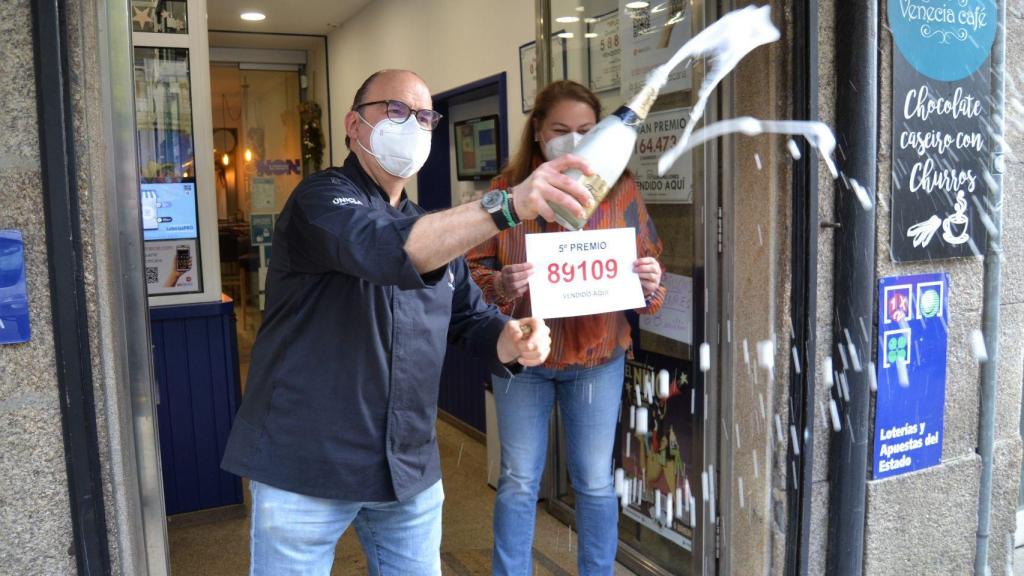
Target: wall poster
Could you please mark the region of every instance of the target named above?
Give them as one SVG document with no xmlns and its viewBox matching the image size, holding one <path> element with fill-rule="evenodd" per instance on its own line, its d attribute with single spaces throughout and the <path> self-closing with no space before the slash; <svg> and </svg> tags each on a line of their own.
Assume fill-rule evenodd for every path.
<svg viewBox="0 0 1024 576">
<path fill-rule="evenodd" d="M 998 18 L 994 0 L 888 0 L 888 19 L 897 49 L 893 51 L 892 218 L 891 251 L 893 261 L 906 262 L 982 255 L 987 238 L 985 199 L 992 177 L 996 137 L 989 128 L 993 125 L 991 98 L 991 52 Z"/>
<path fill-rule="evenodd" d="M 532 41 L 519 46 L 521 101 L 521 107 L 524 114 L 531 111 L 536 97 L 537 91 L 536 41 Z M 552 80 L 561 80 L 567 78 L 567 57 L 565 39 L 557 36 L 565 30 L 561 30 L 552 33 L 551 51 L 552 73 Z"/>
<path fill-rule="evenodd" d="M 589 85 L 590 89 L 595 92 L 618 89 L 620 85 L 622 54 L 622 48 L 619 33 L 619 26 L 620 20 L 617 10 L 594 18 L 594 22 L 587 24 L 587 34 L 597 34 L 593 37 L 588 37 L 588 63 Z"/>
<path fill-rule="evenodd" d="M 628 166 L 636 179 L 637 185 L 645 203 L 650 204 L 693 204 L 693 162 L 688 159 L 676 162 L 663 176 L 658 176 L 658 160 L 663 153 L 675 146 L 690 114 L 690 108 L 678 108 L 670 110 L 650 113 L 640 129 Z"/>
<path fill-rule="evenodd" d="M 877 378 L 873 456 L 873 479 L 881 479 L 923 469 L 940 463 L 943 443 L 949 311 L 949 280 L 945 272 L 910 276 L 882 278 L 879 283 Z"/>
<path fill-rule="evenodd" d="M 627 101 L 641 89 L 648 73 L 651 69 L 664 63 L 692 36 L 689 1 L 671 0 L 650 8 L 631 9 L 626 7 L 629 2 L 620 0 L 620 17 L 619 32 L 621 44 L 621 97 Z M 671 74 L 665 87 L 661 89 L 662 94 L 691 89 L 693 83 L 690 66 L 679 66 Z"/>
<path fill-rule="evenodd" d="M 696 498 L 701 498 L 700 474 L 695 465 L 692 452 L 696 414 L 698 414 L 696 389 L 688 380 L 689 367 L 678 363 L 662 364 L 656 355 L 646 355 L 643 361 L 627 360 L 616 455 L 617 467 L 622 469 L 621 475 L 617 472 L 616 482 L 623 515 L 686 550 L 692 550 L 693 527 L 698 519 Z"/>
<path fill-rule="evenodd" d="M 148 241 L 144 243 L 145 259 L 144 270 L 148 295 L 189 293 L 202 291 L 197 265 L 198 243 L 196 239 L 179 239 L 177 240 L 166 240 Z"/>
</svg>

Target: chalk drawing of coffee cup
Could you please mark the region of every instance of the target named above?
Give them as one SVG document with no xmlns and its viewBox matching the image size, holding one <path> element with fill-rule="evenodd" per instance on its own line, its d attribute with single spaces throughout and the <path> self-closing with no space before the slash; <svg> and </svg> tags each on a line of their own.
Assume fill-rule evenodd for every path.
<svg viewBox="0 0 1024 576">
<path fill-rule="evenodd" d="M 952 245 L 957 245 L 965 243 L 969 238 L 968 229 L 967 204 L 962 190 L 957 195 L 957 199 L 955 203 L 955 212 L 945 218 L 942 224 L 943 230 L 943 239 L 948 243 Z"/>
</svg>

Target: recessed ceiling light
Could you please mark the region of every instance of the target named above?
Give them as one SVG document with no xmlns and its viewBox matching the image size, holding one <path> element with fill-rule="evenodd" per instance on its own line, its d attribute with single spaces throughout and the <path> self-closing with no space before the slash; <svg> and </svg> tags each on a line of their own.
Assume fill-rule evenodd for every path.
<svg viewBox="0 0 1024 576">
<path fill-rule="evenodd" d="M 597 18 L 589 17 L 585 18 L 584 17 L 584 22 L 588 24 L 592 24 L 597 22 L 598 20 Z"/>
<path fill-rule="evenodd" d="M 578 12 L 583 12 L 585 11 L 585 7 L 583 6 L 578 6 L 574 9 Z"/>
<path fill-rule="evenodd" d="M 628 9 L 641 9 L 649 7 L 649 2 L 639 1 L 635 1 L 633 2 L 629 2 L 624 6 Z"/>
<path fill-rule="evenodd" d="M 254 22 L 261 21 L 265 19 L 266 15 L 260 12 L 251 11 L 253 12 L 245 12 L 240 15 L 241 19 Z"/>
<path fill-rule="evenodd" d="M 580 18 L 575 16 L 564 16 L 556 18 L 556 22 L 561 23 L 574 23 L 579 22 Z"/>
<path fill-rule="evenodd" d="M 562 38 L 572 38 L 574 37 L 574 33 L 570 32 L 562 32 L 556 35 L 559 37 Z"/>
<path fill-rule="evenodd" d="M 597 38 L 598 36 L 598 34 L 597 33 L 589 32 L 587 33 L 585 33 L 584 36 L 586 38 Z"/>
</svg>

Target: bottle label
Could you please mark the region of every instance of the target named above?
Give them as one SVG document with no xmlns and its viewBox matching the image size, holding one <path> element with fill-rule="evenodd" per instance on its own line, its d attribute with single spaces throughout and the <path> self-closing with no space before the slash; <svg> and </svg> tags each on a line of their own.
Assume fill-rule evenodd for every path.
<svg viewBox="0 0 1024 576">
<path fill-rule="evenodd" d="M 599 174 L 593 174 L 589 176 L 583 176 L 579 178 L 578 182 L 589 191 L 594 201 L 590 207 L 584 207 L 585 211 L 585 215 L 583 219 L 579 219 L 574 215 L 563 208 L 559 205 L 553 204 L 549 204 L 555 213 L 557 222 L 569 230 L 581 230 L 597 208 L 610 191 L 610 186 Z"/>
</svg>

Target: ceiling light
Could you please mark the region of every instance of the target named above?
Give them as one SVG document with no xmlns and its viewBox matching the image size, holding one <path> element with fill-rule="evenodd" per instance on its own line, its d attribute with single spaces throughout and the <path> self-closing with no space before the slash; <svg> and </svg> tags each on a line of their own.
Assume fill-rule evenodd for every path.
<svg viewBox="0 0 1024 576">
<path fill-rule="evenodd" d="M 245 12 L 240 15 L 241 19 L 254 22 L 261 21 L 265 19 L 266 15 L 260 12 L 251 11 L 253 12 Z"/>
<path fill-rule="evenodd" d="M 588 17 L 584 19 L 584 23 L 591 24 L 595 23 L 599 20 L 597 18 L 589 17 Z"/>
<path fill-rule="evenodd" d="M 580 18 L 575 16 L 565 16 L 556 18 L 556 23 L 574 23 L 579 22 Z"/>
<path fill-rule="evenodd" d="M 587 33 L 585 33 L 584 36 L 586 38 L 597 38 L 598 36 L 598 34 L 597 33 L 589 32 Z"/>
<path fill-rule="evenodd" d="M 570 32 L 562 32 L 556 35 L 561 38 L 565 38 L 569 39 L 574 37 L 574 33 Z"/>
<path fill-rule="evenodd" d="M 578 12 L 583 12 L 585 11 L 585 7 L 583 6 L 578 6 L 574 9 Z"/>
<path fill-rule="evenodd" d="M 649 2 L 639 1 L 635 1 L 633 2 L 629 2 L 624 6 L 628 9 L 641 9 L 649 7 Z"/>
</svg>

